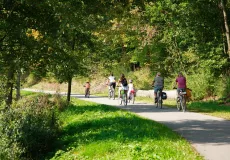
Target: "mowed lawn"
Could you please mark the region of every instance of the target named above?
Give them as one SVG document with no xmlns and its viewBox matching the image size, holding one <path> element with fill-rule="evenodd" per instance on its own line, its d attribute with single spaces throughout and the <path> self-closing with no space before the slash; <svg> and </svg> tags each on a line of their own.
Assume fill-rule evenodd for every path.
<svg viewBox="0 0 230 160">
<path fill-rule="evenodd" d="M 61 113 L 60 117 L 61 127 L 61 134 L 59 138 L 55 143 L 56 148 L 45 159 L 60 160 L 134 160 L 186 160 L 199 160 L 203 159 L 193 148 L 190 143 L 165 126 L 150 120 L 139 117 L 132 113 L 113 107 L 80 100 L 74 99 L 71 106 Z"/>
</svg>

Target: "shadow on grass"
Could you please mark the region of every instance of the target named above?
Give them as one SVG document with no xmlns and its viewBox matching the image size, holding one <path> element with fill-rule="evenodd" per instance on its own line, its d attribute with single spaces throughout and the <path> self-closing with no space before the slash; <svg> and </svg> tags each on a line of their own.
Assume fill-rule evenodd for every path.
<svg viewBox="0 0 230 160">
<path fill-rule="evenodd" d="M 52 154 L 53 154 L 58 150 L 66 150 L 71 146 L 75 147 L 79 144 L 87 144 L 91 142 L 107 141 L 110 140 L 116 142 L 125 143 L 127 142 L 149 140 L 160 140 L 162 139 L 172 141 L 176 141 L 182 139 L 179 136 L 165 126 L 150 120 L 140 118 L 133 114 L 125 111 L 121 111 L 121 110 L 114 107 L 103 105 L 96 105 L 94 106 L 71 106 L 69 109 L 65 110 L 73 115 L 80 116 L 85 113 L 85 117 L 79 120 L 78 119 L 70 123 L 64 127 L 60 139 L 56 143 L 56 147 Z M 89 114 L 88 111 L 93 111 L 93 114 Z"/>
</svg>

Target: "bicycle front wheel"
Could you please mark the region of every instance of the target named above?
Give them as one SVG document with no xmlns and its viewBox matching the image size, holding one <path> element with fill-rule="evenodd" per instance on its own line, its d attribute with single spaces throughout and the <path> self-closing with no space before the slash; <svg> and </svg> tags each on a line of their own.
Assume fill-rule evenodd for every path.
<svg viewBox="0 0 230 160">
<path fill-rule="evenodd" d="M 134 104 L 135 98 L 134 94 L 132 93 L 130 96 L 130 100 L 132 103 L 133 104 Z"/>
<path fill-rule="evenodd" d="M 185 97 L 183 97 L 181 101 L 181 104 L 183 112 L 187 111 L 186 110 L 186 104 Z"/>
<path fill-rule="evenodd" d="M 181 109 L 181 104 L 180 100 L 177 99 L 177 108 L 179 112 Z"/>
<path fill-rule="evenodd" d="M 162 108 L 162 101 L 161 97 L 159 97 L 158 102 L 159 108 L 163 109 Z"/>
<path fill-rule="evenodd" d="M 127 104 L 127 98 L 126 94 L 123 94 L 122 97 L 123 105 L 126 106 Z"/>
<path fill-rule="evenodd" d="M 114 100 L 115 98 L 115 92 L 113 87 L 111 91 L 112 91 L 112 94 L 111 96 Z"/>
</svg>

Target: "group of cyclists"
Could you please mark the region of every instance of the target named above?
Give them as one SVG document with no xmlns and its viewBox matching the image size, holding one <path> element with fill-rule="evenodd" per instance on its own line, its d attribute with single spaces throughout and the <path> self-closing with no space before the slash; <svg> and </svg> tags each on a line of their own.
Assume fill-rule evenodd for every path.
<svg viewBox="0 0 230 160">
<path fill-rule="evenodd" d="M 118 81 L 116 81 L 116 79 L 114 75 L 113 74 L 112 72 L 110 75 L 111 76 L 109 76 L 106 84 L 109 86 L 109 90 L 112 86 L 114 91 L 117 85 L 117 87 L 119 87 L 118 97 L 122 98 L 121 97 L 121 91 L 125 91 L 124 92 L 126 96 L 126 100 L 127 99 L 130 97 L 130 93 L 135 91 L 134 85 L 132 80 L 130 79 L 128 84 L 128 82 L 124 74 L 121 74 L 121 75 Z"/>
<path fill-rule="evenodd" d="M 118 97 L 120 97 L 122 89 L 125 93 L 126 97 L 127 100 L 129 97 L 130 93 L 135 91 L 134 85 L 132 80 L 130 79 L 128 84 L 128 82 L 124 74 L 121 74 L 121 75 L 118 81 L 116 81 L 116 77 L 111 73 L 107 80 L 106 84 L 109 86 L 109 90 L 112 86 L 115 92 L 116 85 L 118 87 L 119 87 Z M 154 90 L 155 104 L 157 101 L 157 94 L 158 90 L 162 91 L 164 87 L 164 78 L 162 77 L 160 72 L 158 72 L 155 77 L 152 83 Z M 175 81 L 175 85 L 177 89 L 177 98 L 178 96 L 180 91 L 186 91 L 186 79 L 181 72 L 180 74 L 179 72 L 178 76 Z M 86 92 L 89 91 L 90 86 L 89 82 L 87 82 Z"/>
</svg>

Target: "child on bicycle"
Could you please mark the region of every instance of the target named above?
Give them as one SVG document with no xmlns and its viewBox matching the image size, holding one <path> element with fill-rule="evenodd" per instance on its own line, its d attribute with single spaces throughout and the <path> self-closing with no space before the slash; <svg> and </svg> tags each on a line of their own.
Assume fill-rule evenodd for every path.
<svg viewBox="0 0 230 160">
<path fill-rule="evenodd" d="M 134 85 L 132 80 L 130 78 L 128 86 L 128 97 L 130 100 L 130 93 L 133 93 L 135 96 L 135 90 Z"/>
<path fill-rule="evenodd" d="M 86 98 L 88 94 L 89 96 L 90 90 L 90 86 L 91 86 L 89 82 L 86 82 L 85 86 L 84 84 L 85 90 L 85 96 Z"/>
</svg>

